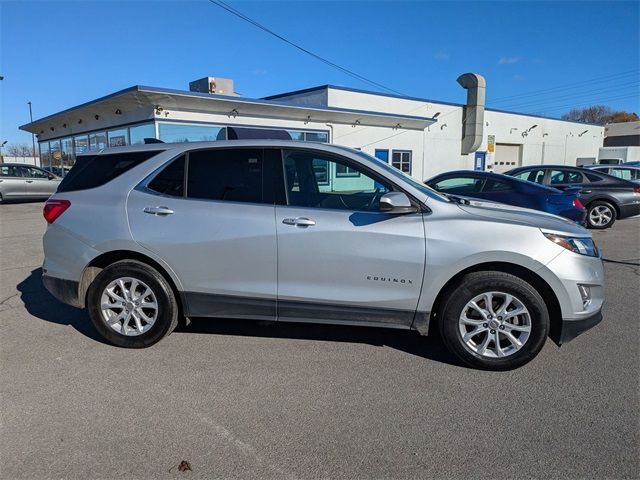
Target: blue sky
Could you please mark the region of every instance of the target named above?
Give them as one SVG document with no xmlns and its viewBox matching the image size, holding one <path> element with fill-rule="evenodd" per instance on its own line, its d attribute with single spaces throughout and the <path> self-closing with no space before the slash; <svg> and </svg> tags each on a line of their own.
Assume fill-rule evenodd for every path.
<svg viewBox="0 0 640 480">
<path fill-rule="evenodd" d="M 459 74 L 470 71 L 483 74 L 487 80 L 487 104 L 496 108 L 558 116 L 571 107 L 600 102 L 615 108 L 639 112 L 639 2 L 395 2 L 229 1 L 230 5 L 300 45 L 381 84 L 407 95 L 463 103 L 466 92 L 454 82 Z M 196 1 L 11 2 L 0 0 L 0 73 L 6 78 L 0 82 L 0 141 L 30 143 L 30 136 L 16 128 L 28 121 L 28 101 L 32 101 L 35 119 L 136 84 L 187 90 L 189 81 L 208 75 L 235 78 L 237 92 L 253 98 L 327 83 L 365 89 L 373 88 L 335 70 L 272 37 L 205 0 Z M 596 82 L 534 96 L 521 96 L 540 90 L 606 77 Z"/>
</svg>

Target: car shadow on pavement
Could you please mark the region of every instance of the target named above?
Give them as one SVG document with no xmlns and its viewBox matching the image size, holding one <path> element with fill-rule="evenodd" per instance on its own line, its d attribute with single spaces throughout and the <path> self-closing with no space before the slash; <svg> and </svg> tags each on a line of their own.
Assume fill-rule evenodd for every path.
<svg viewBox="0 0 640 480">
<path fill-rule="evenodd" d="M 85 310 L 72 307 L 59 301 L 46 290 L 42 282 L 42 268 L 37 268 L 31 272 L 29 276 L 17 285 L 17 288 L 20 293 L 20 297 L 28 313 L 37 318 L 53 323 L 61 325 L 68 325 L 72 327 L 80 333 L 92 339 L 102 343 L 106 343 L 94 328 Z"/>
<path fill-rule="evenodd" d="M 425 337 L 413 331 L 379 328 L 321 324 L 256 321 L 249 321 L 233 319 L 194 318 L 189 325 L 181 324 L 175 331 L 179 333 L 214 334 L 224 335 L 321 341 L 358 343 L 381 347 L 387 347 L 427 359 L 457 366 L 463 366 L 445 348 L 437 332 Z"/>
<path fill-rule="evenodd" d="M 361 343 L 381 347 L 385 346 L 407 353 L 435 361 L 460 366 L 456 359 L 448 353 L 437 334 L 425 338 L 414 331 L 396 330 L 381 328 L 318 324 L 254 321 L 229 319 L 195 318 L 189 325 L 180 324 L 175 333 L 211 334 L 269 338 L 296 339 L 318 341 Z M 69 325 L 82 334 L 98 342 L 106 343 L 94 328 L 85 310 L 72 307 L 60 302 L 47 291 L 42 282 L 42 268 L 37 268 L 32 271 L 28 277 L 17 285 L 20 297 L 28 313 L 37 318 L 59 325 Z"/>
</svg>

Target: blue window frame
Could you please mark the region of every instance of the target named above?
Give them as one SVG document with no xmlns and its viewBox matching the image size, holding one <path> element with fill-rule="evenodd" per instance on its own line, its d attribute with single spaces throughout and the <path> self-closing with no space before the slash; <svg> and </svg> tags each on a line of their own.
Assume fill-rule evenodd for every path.
<svg viewBox="0 0 640 480">
<path fill-rule="evenodd" d="M 383 149 L 376 149 L 375 152 L 375 157 L 386 163 L 389 163 L 389 150 Z"/>
</svg>

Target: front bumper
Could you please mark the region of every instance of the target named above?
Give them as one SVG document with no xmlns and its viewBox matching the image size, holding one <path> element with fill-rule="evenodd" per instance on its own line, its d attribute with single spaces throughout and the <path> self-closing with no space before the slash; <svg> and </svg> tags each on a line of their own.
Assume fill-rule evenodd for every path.
<svg viewBox="0 0 640 480">
<path fill-rule="evenodd" d="M 560 345 L 567 343 L 582 333 L 592 328 L 602 321 L 602 313 L 600 309 L 598 311 L 585 318 L 577 319 L 564 319 L 562 320 L 560 333 L 557 342 Z"/>
<path fill-rule="evenodd" d="M 80 308 L 78 300 L 78 290 L 79 284 L 75 281 L 57 278 L 46 275 L 42 275 L 42 280 L 45 287 L 55 298 L 64 303 L 72 306 Z"/>
</svg>

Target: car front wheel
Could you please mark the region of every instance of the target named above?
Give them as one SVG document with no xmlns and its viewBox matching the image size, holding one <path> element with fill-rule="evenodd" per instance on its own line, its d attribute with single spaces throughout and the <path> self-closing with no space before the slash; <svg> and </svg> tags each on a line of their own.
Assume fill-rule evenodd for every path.
<svg viewBox="0 0 640 480">
<path fill-rule="evenodd" d="M 476 368 L 488 370 L 510 370 L 521 366 L 532 360 L 544 346 L 549 329 L 549 314 L 543 299 L 533 286 L 520 278 L 510 274 L 501 272 L 473 272 L 464 276 L 460 282 L 446 293 L 444 301 L 438 313 L 440 330 L 445 344 L 464 364 Z"/>
<path fill-rule="evenodd" d="M 151 346 L 175 329 L 178 319 L 178 308 L 174 293 L 164 277 L 156 270 L 141 262 L 127 260 L 114 263 L 100 272 L 89 288 L 87 295 L 87 306 L 91 320 L 98 331 L 106 340 L 117 346 L 127 348 L 141 348 Z"/>
</svg>

